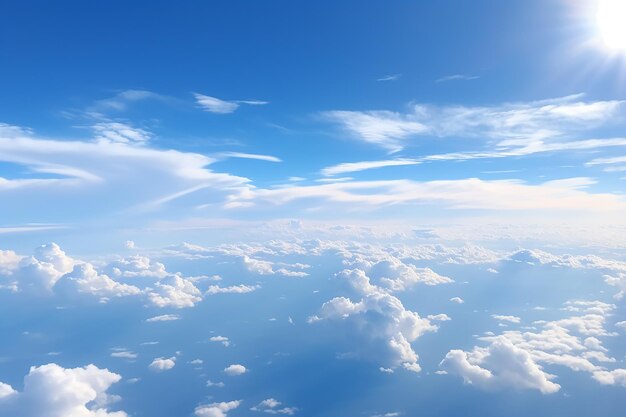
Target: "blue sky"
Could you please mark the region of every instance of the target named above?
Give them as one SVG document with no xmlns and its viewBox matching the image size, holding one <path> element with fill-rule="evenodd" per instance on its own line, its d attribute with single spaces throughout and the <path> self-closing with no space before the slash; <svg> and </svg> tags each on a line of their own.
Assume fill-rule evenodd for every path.
<svg viewBox="0 0 626 417">
<path fill-rule="evenodd" d="M 332 1 L 276 1 L 106 2 L 6 2 L 0 8 L 0 313 L 0 414 L 23 417 L 236 416 L 267 414 L 314 416 L 486 415 L 616 415 L 623 407 L 626 268 L 626 75 L 626 6 L 622 0 Z"/>
</svg>

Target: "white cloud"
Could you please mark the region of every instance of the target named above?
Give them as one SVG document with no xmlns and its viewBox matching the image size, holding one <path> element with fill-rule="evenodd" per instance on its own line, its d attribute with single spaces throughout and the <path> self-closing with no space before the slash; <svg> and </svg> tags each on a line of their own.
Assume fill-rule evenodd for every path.
<svg viewBox="0 0 626 417">
<path fill-rule="evenodd" d="M 240 399 L 236 401 L 223 402 L 217 403 L 213 403 L 206 405 L 200 406 L 195 409 L 195 415 L 199 417 L 227 417 L 227 412 L 237 408 L 241 403 Z"/>
<path fill-rule="evenodd" d="M 283 407 L 281 402 L 273 398 L 269 398 L 262 401 L 258 404 L 249 410 L 260 412 L 264 412 L 270 414 L 277 414 L 292 415 L 296 413 L 298 409 L 294 407 Z"/>
<path fill-rule="evenodd" d="M 219 99 L 215 97 L 208 96 L 201 94 L 195 93 L 194 96 L 198 105 L 204 110 L 208 112 L 219 114 L 226 114 L 234 112 L 240 105 L 235 102 L 227 101 Z"/>
<path fill-rule="evenodd" d="M 403 166 L 421 164 L 420 160 L 399 158 L 397 159 L 374 161 L 367 161 L 347 163 L 343 163 L 325 168 L 321 170 L 321 174 L 325 176 L 331 176 L 360 171 L 395 166 Z"/>
<path fill-rule="evenodd" d="M 207 288 L 206 294 L 231 293 L 241 294 L 245 293 L 249 293 L 254 291 L 260 288 L 260 285 L 255 285 L 251 286 L 242 284 L 240 285 L 225 287 L 221 287 L 216 285 L 212 285 Z"/>
<path fill-rule="evenodd" d="M 396 81 L 401 78 L 401 75 L 403 74 L 390 74 L 392 75 L 388 75 L 378 78 L 377 81 Z"/>
<path fill-rule="evenodd" d="M 520 318 L 516 316 L 506 315 L 498 315 L 494 314 L 490 316 L 495 320 L 508 322 L 510 323 L 519 324 L 521 320 Z"/>
<path fill-rule="evenodd" d="M 222 382 L 216 382 L 209 380 L 207 380 L 206 385 L 208 387 L 216 387 L 220 388 L 225 386 L 226 385 Z"/>
<path fill-rule="evenodd" d="M 615 326 L 620 328 L 624 330 L 626 330 L 626 321 L 621 321 L 616 323 L 615 322 Z"/>
<path fill-rule="evenodd" d="M 605 283 L 612 287 L 616 287 L 618 291 L 614 296 L 615 299 L 619 300 L 623 299 L 626 292 L 626 273 L 619 273 L 614 276 L 608 275 L 604 275 Z"/>
<path fill-rule="evenodd" d="M 493 390 L 506 388 L 523 389 L 535 389 L 544 394 L 554 393 L 561 389 L 559 385 L 551 381 L 554 377 L 544 372 L 538 364 L 533 360 L 528 352 L 517 347 L 506 338 L 496 338 L 488 348 L 476 348 L 469 353 L 459 350 L 451 350 L 440 364 L 441 368 L 449 373 L 462 376 L 465 382 L 483 389 Z"/>
<path fill-rule="evenodd" d="M 528 184 L 520 180 L 483 180 L 476 178 L 455 180 L 440 180 L 421 182 L 410 180 L 355 181 L 308 185 L 286 185 L 279 188 L 247 190 L 243 193 L 229 195 L 230 207 L 248 207 L 252 204 L 264 202 L 274 205 L 282 205 L 305 199 L 317 199 L 321 202 L 348 205 L 352 207 L 378 207 L 403 204 L 426 205 L 440 206 L 455 209 L 564 211 L 571 212 L 573 207 L 578 211 L 608 212 L 626 209 L 626 198 L 617 194 L 589 192 L 585 189 L 596 183 L 591 178 L 571 178 L 549 181 L 539 184 Z"/>
<path fill-rule="evenodd" d="M 215 342 L 220 343 L 227 347 L 230 346 L 231 342 L 229 338 L 224 336 L 213 336 L 209 338 L 210 343 L 211 342 Z"/>
<path fill-rule="evenodd" d="M 175 367 L 176 361 L 176 357 L 167 358 L 159 357 L 161 358 L 156 358 L 149 364 L 149 369 L 155 372 L 161 372 L 170 370 Z"/>
<path fill-rule="evenodd" d="M 132 126 L 126 123 L 107 121 L 109 122 L 100 122 L 92 126 L 95 136 L 96 141 L 103 142 L 130 144 L 145 144 L 152 138 L 152 134 L 146 130 Z"/>
<path fill-rule="evenodd" d="M 74 290 L 79 293 L 87 293 L 95 296 L 104 297 L 112 296 L 118 297 L 138 295 L 142 292 L 138 287 L 125 284 L 115 281 L 106 275 L 98 273 L 92 264 L 88 263 L 76 265 L 72 271 L 62 277 L 54 288 L 61 287 Z"/>
<path fill-rule="evenodd" d="M 355 270 L 351 271 L 345 270 L 337 276 L 346 281 L 362 298 L 356 302 L 344 297 L 336 297 L 324 303 L 317 315 L 310 318 L 308 322 L 313 323 L 325 320 L 330 320 L 355 329 L 355 334 L 363 340 L 355 342 L 358 353 L 367 357 L 371 356 L 385 365 L 392 368 L 402 366 L 413 371 L 419 371 L 418 356 L 411 346 L 416 339 L 426 333 L 436 331 L 438 327 L 425 318 L 421 318 L 417 313 L 406 309 L 399 299 L 387 293 L 382 289 L 372 284 L 363 271 Z"/>
<path fill-rule="evenodd" d="M 450 75 L 442 77 L 436 80 L 436 82 L 441 83 L 439 82 L 454 81 L 461 81 L 474 80 L 480 78 L 479 76 L 468 75 L 460 74 L 453 74 L 455 75 Z"/>
<path fill-rule="evenodd" d="M 623 101 L 582 101 L 582 95 L 574 95 L 548 100 L 514 103 L 509 103 L 488 107 L 444 106 L 440 107 L 423 104 L 414 105 L 411 112 L 403 114 L 386 111 L 332 111 L 323 113 L 327 120 L 334 121 L 363 141 L 375 144 L 394 152 L 400 150 L 405 146 L 407 137 L 422 135 L 452 137 L 481 138 L 498 141 L 498 148 L 513 148 L 536 143 L 542 145 L 541 141 L 559 139 L 570 133 L 588 130 L 601 125 L 616 117 L 621 110 Z M 461 75 L 446 79 L 461 79 Z"/>
<path fill-rule="evenodd" d="M 232 364 L 225 368 L 223 372 L 230 376 L 236 376 L 241 375 L 247 372 L 248 371 L 246 367 L 242 365 L 238 364 Z"/>
<path fill-rule="evenodd" d="M 107 391 L 110 386 L 120 381 L 120 376 L 105 369 L 100 369 L 93 365 L 89 365 L 83 368 L 66 369 L 56 364 L 48 364 L 37 367 L 31 367 L 29 374 L 24 379 L 24 388 L 22 392 L 16 392 L 5 384 L 0 384 L 0 414 L 15 417 L 128 417 L 127 413 L 120 411 L 115 412 L 109 410 L 109 404 L 115 401 L 118 397 L 107 395 Z"/>
<path fill-rule="evenodd" d="M 272 162 L 283 162 L 280 158 L 273 156 L 269 155 L 255 154 L 236 152 L 222 152 L 214 156 L 221 158 L 233 158 L 252 159 L 265 161 Z"/>
<path fill-rule="evenodd" d="M 166 307 L 185 308 L 192 307 L 202 300 L 200 289 L 196 288 L 191 280 L 176 275 L 164 279 L 156 283 L 154 288 L 147 294 L 149 301 L 154 305 L 161 308 Z"/>
<path fill-rule="evenodd" d="M 127 350 L 117 350 L 113 352 L 112 352 L 110 356 L 114 358 L 120 358 L 124 359 L 133 360 L 137 359 L 138 355 L 138 354 L 135 353 Z"/>
<path fill-rule="evenodd" d="M 346 131 L 354 135 L 358 138 L 366 142 L 377 145 L 386 149 L 390 152 L 395 152 L 400 151 L 403 147 L 403 141 L 408 138 L 420 134 L 425 133 L 429 130 L 425 125 L 406 116 L 401 114 L 388 111 L 371 111 L 367 112 L 349 111 L 328 111 L 321 114 L 326 120 L 340 124 Z"/>
<path fill-rule="evenodd" d="M 461 304 L 465 303 L 464 302 L 464 300 L 462 298 L 458 297 L 453 297 L 448 300 L 454 303 Z"/>
<path fill-rule="evenodd" d="M 156 322 L 169 321 L 173 321 L 180 320 L 180 316 L 176 314 L 167 314 L 165 315 L 160 315 L 156 316 L 146 319 L 146 322 Z"/>
</svg>

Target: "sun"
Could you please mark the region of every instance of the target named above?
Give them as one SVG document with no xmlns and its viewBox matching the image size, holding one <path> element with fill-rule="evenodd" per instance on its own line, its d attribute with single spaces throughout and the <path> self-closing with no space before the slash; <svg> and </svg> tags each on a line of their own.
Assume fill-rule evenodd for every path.
<svg viewBox="0 0 626 417">
<path fill-rule="evenodd" d="M 598 7 L 596 18 L 597 24 L 605 44 L 609 48 L 613 50 L 626 52 L 626 0 L 600 0 Z"/>
</svg>

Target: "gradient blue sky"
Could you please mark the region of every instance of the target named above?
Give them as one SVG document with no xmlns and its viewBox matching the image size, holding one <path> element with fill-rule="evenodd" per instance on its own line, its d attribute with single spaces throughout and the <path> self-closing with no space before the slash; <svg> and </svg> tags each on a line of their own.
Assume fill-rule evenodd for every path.
<svg viewBox="0 0 626 417">
<path fill-rule="evenodd" d="M 624 350 L 626 271 L 626 43 L 626 3 L 620 0 L 332 1 L 105 1 L 6 1 L 0 7 L 0 318 L 0 414 L 15 417 L 242 416 L 260 413 L 311 416 L 481 415 L 616 416 L 624 407 Z"/>
</svg>

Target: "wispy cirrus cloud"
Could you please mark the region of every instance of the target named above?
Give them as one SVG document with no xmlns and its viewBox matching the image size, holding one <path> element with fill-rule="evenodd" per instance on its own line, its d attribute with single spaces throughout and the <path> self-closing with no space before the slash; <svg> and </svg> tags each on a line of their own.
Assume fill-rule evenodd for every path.
<svg viewBox="0 0 626 417">
<path fill-rule="evenodd" d="M 414 104 L 406 114 L 381 110 L 373 111 L 329 111 L 321 113 L 324 119 L 337 124 L 354 137 L 365 142 L 379 146 L 391 152 L 402 150 L 408 143 L 408 138 L 421 136 L 465 138 L 487 140 L 501 147 L 525 146 L 537 141 L 559 141 L 618 120 L 623 115 L 624 101 L 615 100 L 605 101 L 583 101 L 583 95 L 579 94 L 554 99 L 526 102 L 508 103 L 492 106 L 437 106 L 426 104 Z"/>
<path fill-rule="evenodd" d="M 388 81 L 396 81 L 401 78 L 402 74 L 396 73 L 398 74 L 394 74 L 386 75 L 377 79 L 377 81 L 383 81 L 381 82 Z"/>
<path fill-rule="evenodd" d="M 239 100 L 225 100 L 197 93 L 193 93 L 199 107 L 208 112 L 218 114 L 227 114 L 232 113 L 239 108 L 240 104 L 255 105 L 255 106 L 268 104 L 270 102 L 255 99 Z"/>
<path fill-rule="evenodd" d="M 454 81 L 473 80 L 478 79 L 481 77 L 474 75 L 458 74 L 454 74 L 452 75 L 444 76 L 440 78 L 438 78 L 435 82 L 439 83 L 449 81 Z"/>
</svg>

